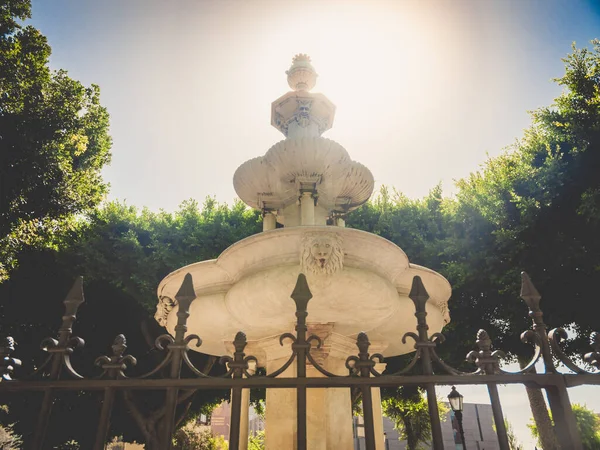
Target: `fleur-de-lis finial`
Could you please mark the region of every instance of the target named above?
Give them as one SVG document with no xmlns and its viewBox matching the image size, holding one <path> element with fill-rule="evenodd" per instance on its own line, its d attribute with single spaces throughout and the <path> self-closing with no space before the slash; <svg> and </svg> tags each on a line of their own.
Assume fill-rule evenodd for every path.
<svg viewBox="0 0 600 450">
<path fill-rule="evenodd" d="M 486 374 L 494 374 L 500 372 L 499 361 L 500 357 L 504 357 L 506 355 L 501 351 L 496 351 L 492 352 L 492 341 L 487 331 L 480 329 L 477 333 L 477 338 L 476 343 L 479 351 L 471 351 L 467 356 L 467 361 L 473 362 L 478 368 L 482 372 Z"/>
<path fill-rule="evenodd" d="M 124 355 L 127 348 L 126 342 L 126 338 L 123 334 L 119 334 L 115 338 L 111 347 L 112 351 L 112 355 L 110 357 L 106 356 L 100 356 L 95 361 L 95 365 L 101 367 L 104 371 L 103 375 L 108 374 L 109 378 L 125 378 L 124 371 L 128 368 L 128 364 L 134 367 L 137 363 L 136 358 L 131 355 Z"/>
<path fill-rule="evenodd" d="M 365 332 L 360 332 L 357 336 L 356 344 L 359 350 L 358 356 L 349 356 L 346 360 L 345 364 L 348 369 L 364 377 L 368 377 L 372 375 L 377 376 L 382 375 L 375 370 L 376 360 L 380 363 L 384 362 L 384 357 L 378 353 L 371 355 L 369 353 L 369 348 L 371 344 L 367 335 Z"/>
<path fill-rule="evenodd" d="M 234 340 L 233 343 L 235 350 L 235 352 L 244 352 L 244 350 L 247 344 L 247 339 L 246 334 L 241 331 L 237 332 Z"/>
<path fill-rule="evenodd" d="M 364 332 L 360 332 L 357 337 L 357 346 L 359 350 L 360 353 L 368 353 L 368 352 L 370 345 L 369 339 L 366 333 Z"/>
<path fill-rule="evenodd" d="M 76 279 L 63 302 L 65 306 L 65 311 L 62 317 L 62 322 L 58 332 L 58 340 L 48 336 L 42 340 L 40 347 L 42 350 L 53 354 L 51 359 L 57 359 L 61 362 L 47 366 L 52 368 L 49 375 L 53 379 L 58 379 L 61 371 L 63 367 L 72 376 L 76 378 L 84 378 L 75 371 L 70 361 L 70 356 L 76 348 L 80 348 L 84 346 L 84 340 L 73 335 L 73 327 L 79 307 L 84 302 L 83 287 L 83 277 L 79 276 Z M 42 367 L 46 367 L 49 359 L 37 371 L 41 371 Z"/>
<path fill-rule="evenodd" d="M 477 334 L 477 338 L 476 343 L 481 351 L 491 351 L 491 347 L 492 343 L 490 338 L 486 330 L 482 329 L 480 329 Z"/>
<path fill-rule="evenodd" d="M 121 357 L 125 351 L 127 347 L 126 342 L 126 337 L 122 334 L 118 334 L 120 335 L 117 335 L 112 345 L 113 355 Z"/>
<path fill-rule="evenodd" d="M 236 334 L 233 344 L 235 350 L 233 357 L 227 355 L 220 358 L 221 364 L 226 364 L 228 367 L 228 371 L 225 376 L 233 375 L 233 378 L 240 378 L 245 375 L 248 377 L 252 376 L 248 371 L 251 361 L 256 364 L 257 358 L 253 356 L 246 356 L 244 351 L 247 344 L 247 338 L 245 333 L 238 331 Z"/>
</svg>

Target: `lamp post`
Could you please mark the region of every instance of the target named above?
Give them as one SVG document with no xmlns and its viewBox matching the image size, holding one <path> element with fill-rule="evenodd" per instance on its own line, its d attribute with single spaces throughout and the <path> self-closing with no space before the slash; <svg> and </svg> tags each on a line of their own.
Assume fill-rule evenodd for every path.
<svg viewBox="0 0 600 450">
<path fill-rule="evenodd" d="M 463 407 L 463 396 L 458 392 L 454 386 L 453 386 L 450 393 L 448 397 L 451 409 L 452 409 L 457 419 L 462 446 L 464 450 L 466 450 L 465 440 L 463 426 L 463 413 L 462 415 Z"/>
</svg>

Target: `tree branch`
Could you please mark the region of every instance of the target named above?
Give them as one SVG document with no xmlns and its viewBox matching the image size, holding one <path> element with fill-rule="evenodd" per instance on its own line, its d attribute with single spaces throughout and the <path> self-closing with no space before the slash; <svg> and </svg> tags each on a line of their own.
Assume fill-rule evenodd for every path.
<svg viewBox="0 0 600 450">
<path fill-rule="evenodd" d="M 209 356 L 206 362 L 202 371 L 204 374 L 209 375 L 209 373 L 212 369 L 214 365 L 217 360 L 217 357 L 215 356 L 209 355 Z"/>
<path fill-rule="evenodd" d="M 196 390 L 185 390 L 187 391 L 183 391 L 179 394 L 177 402 L 178 405 L 182 403 L 189 398 L 198 391 Z"/>
<path fill-rule="evenodd" d="M 176 428 L 180 425 L 182 421 L 186 416 L 190 409 L 192 402 L 190 399 L 181 411 L 175 421 L 175 428 Z"/>
<path fill-rule="evenodd" d="M 144 436 L 146 442 L 151 442 L 153 437 L 150 431 L 147 426 L 148 425 L 148 421 L 140 411 L 135 404 L 131 391 L 125 390 L 123 393 L 123 397 L 131 415 L 138 426 L 141 432 Z"/>
</svg>

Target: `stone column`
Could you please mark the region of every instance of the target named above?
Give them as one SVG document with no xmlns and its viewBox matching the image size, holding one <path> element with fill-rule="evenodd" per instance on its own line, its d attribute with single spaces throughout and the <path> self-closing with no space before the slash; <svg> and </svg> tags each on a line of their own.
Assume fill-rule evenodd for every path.
<svg viewBox="0 0 600 450">
<path fill-rule="evenodd" d="M 309 191 L 301 191 L 300 203 L 301 211 L 301 225 L 315 225 L 315 207 L 313 195 L 313 192 Z"/>
<path fill-rule="evenodd" d="M 248 450 L 249 428 L 249 419 L 250 397 L 250 389 L 243 389 L 242 392 L 241 408 L 240 425 L 240 429 L 239 450 Z M 255 362 L 251 361 L 248 366 L 250 366 L 248 370 L 249 374 L 251 375 L 255 374 L 256 366 Z"/>
<path fill-rule="evenodd" d="M 376 450 L 385 450 L 385 445 L 383 421 L 383 417 L 381 401 L 381 391 L 379 387 L 375 387 L 371 389 L 373 406 L 373 418 L 375 437 L 375 446 Z M 377 363 L 375 366 L 375 370 L 382 374 L 386 367 L 387 363 Z"/>
<path fill-rule="evenodd" d="M 263 215 L 263 231 L 266 231 L 276 229 L 276 216 L 273 212 L 269 211 L 265 211 Z"/>
<path fill-rule="evenodd" d="M 341 227 L 345 227 L 345 220 L 344 218 L 340 216 L 336 216 L 334 219 L 334 222 L 336 226 Z"/>
<path fill-rule="evenodd" d="M 265 429 L 265 449 L 270 450 L 296 450 L 297 418 L 297 402 L 295 389 L 266 389 Z M 267 374 L 273 373 L 285 364 L 292 352 L 290 344 L 281 346 L 278 335 L 252 343 L 252 347 L 257 347 L 257 351 L 251 353 L 259 358 L 259 365 L 266 368 Z M 294 362 L 278 377 L 296 377 L 296 363 Z"/>
<path fill-rule="evenodd" d="M 313 388 L 307 390 L 307 447 L 311 450 L 330 450 L 353 449 L 351 389 L 347 388 Z M 266 400 L 266 415 L 265 446 L 266 450 L 296 450 L 297 428 L 297 412 L 296 389 L 267 389 Z M 319 350 L 313 349 L 312 353 L 319 364 L 327 370 L 337 375 L 347 375 L 348 371 L 345 365 L 346 357 L 357 353 L 355 340 L 332 332 L 333 324 L 309 324 L 308 334 L 315 334 L 322 338 L 323 345 Z M 259 355 L 262 351 L 263 357 L 259 356 L 259 365 L 266 365 L 267 373 L 271 373 L 280 368 L 287 360 L 292 352 L 290 346 L 280 347 L 278 336 L 253 342 L 252 347 L 259 346 L 260 350 L 251 354 Z M 307 377 L 321 377 L 325 376 L 310 364 L 307 364 Z M 296 377 L 296 363 L 294 363 L 279 377 Z"/>
</svg>

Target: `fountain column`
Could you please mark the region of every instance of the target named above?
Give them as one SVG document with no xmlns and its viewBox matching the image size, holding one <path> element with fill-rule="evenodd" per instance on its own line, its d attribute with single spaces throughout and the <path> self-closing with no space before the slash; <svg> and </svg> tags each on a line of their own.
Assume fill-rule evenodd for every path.
<svg viewBox="0 0 600 450">
<path fill-rule="evenodd" d="M 263 215 L 263 231 L 266 231 L 276 229 L 276 216 L 273 212 L 269 211 L 265 211 Z"/>
<path fill-rule="evenodd" d="M 373 412 L 373 421 L 375 433 L 375 446 L 376 450 L 386 450 L 385 445 L 383 421 L 383 415 L 381 397 L 381 390 L 378 386 L 371 389 L 372 394 Z M 377 363 L 374 368 L 378 373 L 383 373 L 387 365 L 386 363 Z"/>
<path fill-rule="evenodd" d="M 351 390 L 346 388 L 315 388 L 307 390 L 307 448 L 315 450 L 353 449 L 352 409 Z M 297 431 L 297 406 L 295 389 L 267 389 L 266 399 L 265 432 L 265 450 L 295 450 Z M 346 357 L 357 352 L 355 340 L 332 332 L 333 324 L 311 324 L 308 333 L 319 335 L 323 341 L 322 349 L 312 350 L 317 362 L 328 371 L 336 375 L 348 375 L 348 370 L 345 365 Z M 258 364 L 267 368 L 267 375 L 282 367 L 289 357 L 291 350 L 289 345 L 281 347 L 278 336 L 251 343 L 253 349 L 258 347 L 263 352 Z M 294 362 L 278 377 L 296 377 L 296 363 Z M 325 377 L 313 366 L 307 363 L 307 377 Z M 383 428 L 380 434 L 383 436 Z"/>
<path fill-rule="evenodd" d="M 301 191 L 300 203 L 301 211 L 301 225 L 305 226 L 308 225 L 315 225 L 315 208 L 313 192 L 309 191 Z"/>
</svg>

